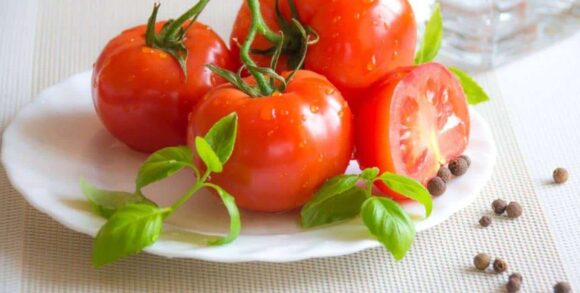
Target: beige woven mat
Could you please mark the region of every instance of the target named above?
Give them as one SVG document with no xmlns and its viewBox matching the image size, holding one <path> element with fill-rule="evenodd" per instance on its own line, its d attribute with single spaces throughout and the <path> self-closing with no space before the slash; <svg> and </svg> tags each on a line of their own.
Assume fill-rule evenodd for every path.
<svg viewBox="0 0 580 293">
<path fill-rule="evenodd" d="M 149 255 L 139 255 L 99 270 L 92 269 L 89 263 L 92 239 L 69 230 L 27 205 L 9 185 L 4 171 L 0 170 L 0 291 L 5 292 L 154 292 L 448 292 L 501 292 L 507 275 L 485 274 L 471 270 L 472 256 L 481 251 L 505 258 L 509 263 L 511 271 L 520 271 L 524 276 L 524 292 L 549 292 L 553 283 L 566 277 L 550 231 L 533 189 L 493 75 L 489 74 L 479 79 L 493 97 L 493 102 L 477 108 L 491 124 L 499 149 L 499 157 L 494 175 L 476 202 L 440 226 L 420 234 L 408 257 L 397 264 L 383 249 L 373 249 L 348 256 L 281 264 L 254 263 L 236 264 L 222 264 L 191 260 L 171 260 Z M 17 109 L 43 88 L 76 72 L 88 69 L 104 42 L 124 27 L 146 20 L 151 2 L 135 1 L 96 1 L 52 0 L 39 2 L 36 27 L 28 27 L 13 38 L 25 33 L 34 36 L 34 51 L 29 53 L 33 41 L 21 41 L 22 48 L 13 49 L 14 54 L 27 62 L 10 63 L 14 72 L 0 74 L 0 88 L 8 90 L 0 93 L 0 127 L 4 128 Z M 489 202 L 498 197 L 520 201 L 524 208 L 524 215 L 516 221 L 497 221 L 487 229 L 478 228 L 477 222 L 480 216 L 489 211 Z M 202 18 L 211 24 L 218 24 L 217 13 L 223 13 L 231 20 L 240 0 L 213 0 L 211 11 Z M 162 16 L 174 15 L 192 1 L 164 1 Z M 26 0 L 31 9 L 25 16 L 34 17 L 36 1 Z M 227 34 L 230 25 L 215 25 L 220 33 Z"/>
</svg>

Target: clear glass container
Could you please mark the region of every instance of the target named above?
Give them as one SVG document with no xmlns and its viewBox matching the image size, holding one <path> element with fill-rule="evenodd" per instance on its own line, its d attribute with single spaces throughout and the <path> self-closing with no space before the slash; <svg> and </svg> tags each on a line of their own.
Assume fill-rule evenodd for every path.
<svg viewBox="0 0 580 293">
<path fill-rule="evenodd" d="M 445 61 L 473 69 L 483 69 L 499 65 L 524 53 L 552 42 L 559 37 L 577 31 L 580 27 L 580 16 L 578 12 L 580 4 L 580 0 L 438 0 L 441 4 L 445 31 L 441 56 Z"/>
</svg>

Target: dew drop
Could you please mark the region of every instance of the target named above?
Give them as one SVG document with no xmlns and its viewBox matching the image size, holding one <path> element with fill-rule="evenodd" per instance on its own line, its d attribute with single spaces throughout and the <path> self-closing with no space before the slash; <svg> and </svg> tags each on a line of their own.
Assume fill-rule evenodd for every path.
<svg viewBox="0 0 580 293">
<path fill-rule="evenodd" d="M 332 23 L 339 23 L 337 22 L 341 21 L 342 17 L 340 16 L 335 16 L 332 21 L 334 22 Z"/>
<path fill-rule="evenodd" d="M 275 109 L 271 108 L 265 108 L 267 107 L 263 108 L 262 109 L 260 112 L 260 118 L 264 120 L 271 120 L 275 118 Z"/>
<path fill-rule="evenodd" d="M 269 132 L 268 130 L 267 136 L 269 137 L 273 135 L 274 134 L 274 130 L 270 130 Z"/>
<path fill-rule="evenodd" d="M 376 68 L 376 57 L 374 54 L 371 58 L 371 59 L 367 64 L 367 70 L 370 71 L 371 71 Z"/>
<path fill-rule="evenodd" d="M 319 111 L 319 107 L 315 105 L 311 105 L 310 107 L 310 111 L 313 113 L 317 113 Z"/>
<path fill-rule="evenodd" d="M 325 90 L 325 92 L 327 95 L 331 95 L 335 93 L 335 89 L 331 88 L 329 88 Z"/>
<path fill-rule="evenodd" d="M 356 14 L 355 12 L 354 18 L 357 20 L 359 20 L 361 16 L 359 12 L 357 12 Z"/>
</svg>

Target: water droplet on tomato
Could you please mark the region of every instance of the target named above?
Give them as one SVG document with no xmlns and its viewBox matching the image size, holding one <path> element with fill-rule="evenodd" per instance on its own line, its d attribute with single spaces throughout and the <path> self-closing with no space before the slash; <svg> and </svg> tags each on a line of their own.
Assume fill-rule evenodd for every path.
<svg viewBox="0 0 580 293">
<path fill-rule="evenodd" d="M 270 130 L 269 132 L 268 130 L 267 136 L 269 137 L 273 135 L 274 134 L 274 130 Z"/>
<path fill-rule="evenodd" d="M 310 107 L 310 111 L 313 113 L 317 113 L 319 111 L 319 107 L 315 105 L 311 105 Z"/>
<path fill-rule="evenodd" d="M 355 13 L 354 17 L 356 20 L 360 19 L 360 15 L 361 16 L 359 12 Z"/>
<path fill-rule="evenodd" d="M 331 88 L 329 88 L 325 90 L 325 92 L 327 95 L 331 95 L 335 93 L 335 89 Z"/>
<path fill-rule="evenodd" d="M 393 59 L 399 56 L 399 52 L 400 51 L 396 50 L 394 51 L 393 52 L 392 57 Z"/>
<path fill-rule="evenodd" d="M 332 23 L 339 23 L 337 22 L 341 21 L 342 17 L 340 16 L 335 16 L 332 21 L 334 22 Z"/>
<path fill-rule="evenodd" d="M 271 120 L 275 118 L 275 109 L 271 108 L 264 107 L 260 112 L 260 118 L 264 120 Z"/>
<path fill-rule="evenodd" d="M 322 154 L 321 153 L 318 157 L 317 161 L 320 163 L 323 162 L 324 158 L 324 155 Z"/>
<path fill-rule="evenodd" d="M 370 71 L 371 71 L 376 68 L 376 57 L 374 54 L 371 58 L 371 59 L 367 64 L 367 70 Z"/>
</svg>

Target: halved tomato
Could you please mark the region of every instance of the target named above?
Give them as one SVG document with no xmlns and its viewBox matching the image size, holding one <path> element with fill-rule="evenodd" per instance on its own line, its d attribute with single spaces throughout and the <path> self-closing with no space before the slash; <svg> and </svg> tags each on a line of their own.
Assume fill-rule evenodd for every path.
<svg viewBox="0 0 580 293">
<path fill-rule="evenodd" d="M 463 89 L 453 74 L 445 67 L 436 63 L 430 63 L 417 66 L 400 68 L 390 74 L 380 83 L 370 89 L 365 100 L 359 106 L 355 116 L 356 158 L 362 168 L 377 167 L 383 172 L 391 172 L 411 177 L 425 184 L 431 178 L 435 176 L 441 165 L 462 154 L 468 143 L 470 128 L 469 110 Z M 379 189 L 399 201 L 405 198 L 389 190 L 385 185 L 379 184 Z"/>
</svg>

